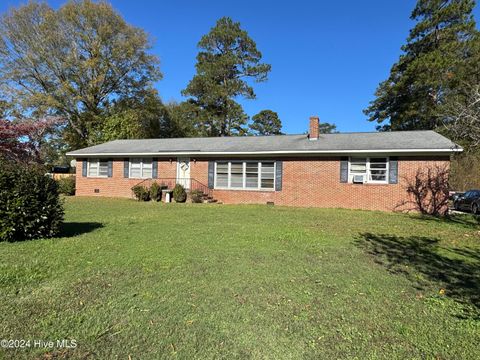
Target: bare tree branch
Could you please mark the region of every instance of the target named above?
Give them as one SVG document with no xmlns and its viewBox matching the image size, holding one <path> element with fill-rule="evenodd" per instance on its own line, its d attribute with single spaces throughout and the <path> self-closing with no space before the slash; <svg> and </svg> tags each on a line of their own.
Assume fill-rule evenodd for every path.
<svg viewBox="0 0 480 360">
<path fill-rule="evenodd" d="M 443 123 L 446 130 L 453 135 L 454 139 L 458 141 L 467 141 L 471 149 L 480 147 L 480 84 L 466 86 L 466 97 L 460 97 L 444 110 L 444 115 Z"/>
</svg>

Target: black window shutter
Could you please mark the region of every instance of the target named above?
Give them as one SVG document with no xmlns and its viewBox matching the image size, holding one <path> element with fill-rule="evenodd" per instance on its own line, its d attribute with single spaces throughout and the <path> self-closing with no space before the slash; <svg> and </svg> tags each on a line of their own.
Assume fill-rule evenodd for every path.
<svg viewBox="0 0 480 360">
<path fill-rule="evenodd" d="M 129 159 L 127 158 L 125 159 L 124 160 L 124 178 L 128 178 L 129 176 Z"/>
<path fill-rule="evenodd" d="M 152 165 L 152 178 L 157 178 L 158 176 L 158 160 L 157 158 L 153 158 Z"/>
<path fill-rule="evenodd" d="M 88 162 L 87 160 L 83 160 L 82 163 L 82 177 L 86 177 L 87 175 L 87 170 Z"/>
<path fill-rule="evenodd" d="M 275 190 L 277 191 L 281 191 L 282 189 L 282 184 L 283 166 L 283 161 L 276 161 L 276 165 L 275 184 Z"/>
<path fill-rule="evenodd" d="M 389 162 L 389 181 L 388 179 L 389 184 L 397 184 L 398 182 L 398 158 L 396 157 L 390 157 Z"/>
<path fill-rule="evenodd" d="M 340 161 L 340 182 L 343 183 L 347 183 L 348 181 L 348 157 L 342 157 Z"/>
<path fill-rule="evenodd" d="M 108 177 L 112 177 L 113 173 L 113 161 L 114 160 L 110 159 L 108 161 Z"/>
<path fill-rule="evenodd" d="M 208 188 L 213 189 L 214 187 L 214 172 L 215 166 L 214 161 L 209 161 L 208 164 Z"/>
</svg>

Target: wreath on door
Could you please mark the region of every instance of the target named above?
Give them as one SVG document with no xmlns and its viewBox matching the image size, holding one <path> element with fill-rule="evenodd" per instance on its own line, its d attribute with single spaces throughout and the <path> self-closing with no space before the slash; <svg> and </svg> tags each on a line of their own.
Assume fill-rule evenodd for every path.
<svg viewBox="0 0 480 360">
<path fill-rule="evenodd" d="M 189 169 L 189 165 L 185 162 L 182 162 L 180 166 L 181 170 L 185 172 L 186 171 Z"/>
</svg>

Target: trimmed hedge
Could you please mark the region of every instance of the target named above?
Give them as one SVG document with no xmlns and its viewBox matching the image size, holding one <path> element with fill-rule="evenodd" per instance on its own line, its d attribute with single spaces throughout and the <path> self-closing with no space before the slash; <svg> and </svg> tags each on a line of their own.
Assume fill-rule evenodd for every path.
<svg viewBox="0 0 480 360">
<path fill-rule="evenodd" d="M 150 195 L 150 199 L 153 201 L 160 201 L 162 196 L 162 190 L 159 184 L 155 182 L 150 186 L 149 193 Z"/>
<path fill-rule="evenodd" d="M 203 197 L 204 193 L 202 191 L 198 190 L 192 190 L 190 193 L 190 198 L 192 203 L 202 203 L 203 201 Z"/>
<path fill-rule="evenodd" d="M 149 189 L 144 186 L 140 185 L 137 185 L 132 188 L 135 198 L 139 201 L 149 201 L 150 199 L 150 193 Z"/>
<path fill-rule="evenodd" d="M 0 241 L 16 241 L 54 236 L 59 233 L 63 219 L 64 212 L 62 203 L 59 196 L 58 185 L 56 181 L 44 175 L 40 169 L 30 166 L 0 162 Z"/>
<path fill-rule="evenodd" d="M 184 187 L 180 184 L 176 184 L 176 185 L 173 190 L 173 198 L 175 201 L 176 202 L 181 203 L 185 202 L 187 198 L 187 194 Z"/>
<path fill-rule="evenodd" d="M 150 199 L 153 201 L 157 201 L 157 202 L 162 200 L 162 190 L 168 188 L 168 186 L 163 184 L 159 185 L 158 183 L 154 182 L 150 187 L 149 191 L 150 195 Z"/>
</svg>

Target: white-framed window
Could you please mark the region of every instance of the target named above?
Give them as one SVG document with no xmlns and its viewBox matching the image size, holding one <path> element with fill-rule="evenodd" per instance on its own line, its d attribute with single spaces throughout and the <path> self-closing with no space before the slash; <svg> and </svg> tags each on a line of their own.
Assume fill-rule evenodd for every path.
<svg viewBox="0 0 480 360">
<path fill-rule="evenodd" d="M 353 177 L 356 175 L 363 175 L 365 178 L 365 182 L 370 183 L 388 183 L 389 157 L 350 157 L 349 166 L 349 182 L 353 182 Z"/>
<path fill-rule="evenodd" d="M 275 161 L 217 161 L 215 164 L 215 188 L 220 189 L 256 190 L 275 190 Z"/>
<path fill-rule="evenodd" d="M 215 187 L 224 188 L 228 188 L 229 184 L 229 162 L 217 162 L 216 165 L 216 173 L 215 177 L 216 179 L 215 183 Z"/>
<path fill-rule="evenodd" d="M 263 189 L 274 189 L 275 177 L 275 163 L 273 162 L 261 162 L 259 163 L 260 173 L 260 187 Z"/>
<path fill-rule="evenodd" d="M 88 162 L 88 167 L 87 176 L 90 177 L 108 177 L 108 160 L 104 159 L 89 159 Z"/>
<path fill-rule="evenodd" d="M 129 163 L 129 178 L 152 178 L 152 168 L 153 170 L 152 162 L 152 158 L 130 158 Z"/>
</svg>

